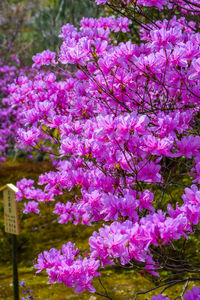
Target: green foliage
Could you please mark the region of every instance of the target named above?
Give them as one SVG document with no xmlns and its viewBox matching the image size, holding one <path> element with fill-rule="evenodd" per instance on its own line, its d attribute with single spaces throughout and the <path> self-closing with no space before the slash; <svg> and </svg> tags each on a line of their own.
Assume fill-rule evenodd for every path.
<svg viewBox="0 0 200 300">
<path fill-rule="evenodd" d="M 54 51 L 58 47 L 60 43 L 60 39 L 58 38 L 58 34 L 60 31 L 63 24 L 69 23 L 73 24 L 77 26 L 80 20 L 83 16 L 88 17 L 94 16 L 98 14 L 97 6 L 90 0 L 81 1 L 77 0 L 61 0 L 57 1 L 50 1 L 46 7 L 41 8 L 38 12 L 37 16 L 33 25 L 35 32 L 40 42 L 36 45 L 42 50 L 48 48 Z"/>
<path fill-rule="evenodd" d="M 33 55 L 46 49 L 55 50 L 59 47 L 60 41 L 58 35 L 63 25 L 67 23 L 75 24 L 77 27 L 80 20 L 83 16 L 88 17 L 96 17 L 99 13 L 99 9 L 92 0 L 86 0 L 82 1 L 78 0 L 3 0 L 0 4 L 0 53 L 4 60 L 12 54 L 17 54 L 22 61 L 24 65 L 30 63 Z"/>
</svg>

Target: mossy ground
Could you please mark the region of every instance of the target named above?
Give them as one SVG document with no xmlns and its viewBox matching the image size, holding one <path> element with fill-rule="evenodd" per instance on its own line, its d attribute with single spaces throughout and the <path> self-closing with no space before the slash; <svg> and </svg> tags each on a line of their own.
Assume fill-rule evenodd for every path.
<svg viewBox="0 0 200 300">
<path fill-rule="evenodd" d="M 88 249 L 88 239 L 92 232 L 98 228 L 98 226 L 89 227 L 80 225 L 76 226 L 70 225 L 62 225 L 57 223 L 56 217 L 52 215 L 52 204 L 44 206 L 39 216 L 31 215 L 26 216 L 20 213 L 21 225 L 21 233 L 18 237 L 18 263 L 19 281 L 25 280 L 27 285 L 34 291 L 33 294 L 35 299 L 40 300 L 89 299 L 87 300 L 104 299 L 106 298 L 86 292 L 79 294 L 75 294 L 72 289 L 68 288 L 62 284 L 57 284 L 49 285 L 47 277 L 45 273 L 35 274 L 35 270 L 33 266 L 34 261 L 39 253 L 45 250 L 48 250 L 53 247 L 59 249 L 62 245 L 69 240 L 76 243 L 82 254 Z M 132 270 L 127 270 L 116 267 L 108 267 L 100 273 L 102 273 L 101 279 L 110 296 L 115 300 L 127 300 L 132 299 L 136 292 L 147 290 L 155 286 L 152 281 L 152 279 L 149 275 L 137 273 Z M 13 299 L 12 275 L 11 252 L 11 236 L 4 233 L 2 195 L 0 195 L 0 283 L 0 299 Z M 0 186 L 9 183 L 13 183 L 25 177 L 33 179 L 37 179 L 39 174 L 46 172 L 52 169 L 50 163 L 45 161 L 36 163 L 24 160 L 15 162 L 12 159 L 2 165 L 0 169 Z M 168 292 L 168 297 L 173 296 L 174 299 L 181 290 L 183 285 L 175 287 Z M 96 278 L 93 283 L 98 292 L 104 294 L 104 292 L 97 278 Z M 137 299 L 150 299 L 152 294 L 157 294 L 159 290 L 155 292 L 147 295 L 140 295 Z"/>
</svg>

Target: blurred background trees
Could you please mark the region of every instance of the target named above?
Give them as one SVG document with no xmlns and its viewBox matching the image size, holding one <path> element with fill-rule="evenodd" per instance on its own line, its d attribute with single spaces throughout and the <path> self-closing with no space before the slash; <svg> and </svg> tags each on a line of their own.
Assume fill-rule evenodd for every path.
<svg viewBox="0 0 200 300">
<path fill-rule="evenodd" d="M 78 0 L 0 0 L 0 56 L 4 61 L 14 54 L 21 58 L 22 58 L 24 64 L 31 60 L 32 55 L 45 49 L 56 50 L 59 46 L 59 42 L 58 34 L 62 26 L 68 22 L 77 26 L 80 20 L 83 16 L 88 17 L 96 17 L 100 13 L 99 8 L 92 0 L 86 0 L 82 1 Z"/>
</svg>

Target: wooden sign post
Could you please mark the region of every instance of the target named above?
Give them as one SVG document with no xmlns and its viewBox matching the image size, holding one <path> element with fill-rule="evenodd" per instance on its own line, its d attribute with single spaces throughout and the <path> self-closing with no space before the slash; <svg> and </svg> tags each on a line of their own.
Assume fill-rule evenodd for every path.
<svg viewBox="0 0 200 300">
<path fill-rule="evenodd" d="M 12 184 L 8 184 L 0 188 L 0 191 L 3 191 L 4 210 L 4 214 L 5 232 L 12 234 L 12 252 L 13 274 L 13 280 L 14 296 L 14 300 L 19 300 L 19 288 L 18 280 L 17 259 L 17 239 L 16 235 L 19 235 L 20 231 L 19 224 L 19 220 L 17 207 L 17 203 L 15 197 L 15 193 L 19 190 Z"/>
</svg>

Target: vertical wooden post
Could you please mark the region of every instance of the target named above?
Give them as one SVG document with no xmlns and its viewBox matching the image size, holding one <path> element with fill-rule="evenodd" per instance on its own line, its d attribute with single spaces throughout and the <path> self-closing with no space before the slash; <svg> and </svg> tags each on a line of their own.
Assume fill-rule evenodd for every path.
<svg viewBox="0 0 200 300">
<path fill-rule="evenodd" d="M 19 291 L 18 276 L 17 259 L 17 239 L 16 235 L 12 234 L 12 256 L 13 272 L 13 288 L 14 296 L 14 300 L 19 300 Z"/>
<path fill-rule="evenodd" d="M 18 279 L 17 258 L 17 236 L 15 235 L 19 235 L 20 231 L 19 224 L 19 220 L 17 207 L 17 203 L 15 198 L 15 194 L 18 190 L 17 187 L 12 184 L 8 184 L 0 188 L 0 191 L 3 191 L 4 207 L 5 232 L 11 234 L 12 244 L 12 253 L 13 275 L 13 284 L 14 300 L 19 300 L 19 289 Z"/>
</svg>

